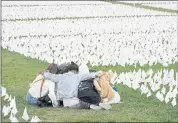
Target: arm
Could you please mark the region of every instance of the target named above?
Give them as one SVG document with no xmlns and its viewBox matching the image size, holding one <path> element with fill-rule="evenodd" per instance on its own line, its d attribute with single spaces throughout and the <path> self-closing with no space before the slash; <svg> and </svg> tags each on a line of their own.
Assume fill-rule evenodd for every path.
<svg viewBox="0 0 178 123">
<path fill-rule="evenodd" d="M 105 103 L 108 102 L 108 99 L 106 98 L 103 99 L 102 91 L 101 87 L 98 82 L 97 80 L 99 79 L 94 79 L 94 85 L 96 89 L 99 93 L 101 98 L 101 102 Z"/>
<path fill-rule="evenodd" d="M 101 88 L 99 84 L 95 78 L 94 80 L 94 85 L 96 89 L 99 93 L 101 92 Z"/>
<path fill-rule="evenodd" d="M 58 82 L 60 80 L 61 76 L 64 76 L 61 74 L 56 74 L 58 75 L 47 72 L 44 72 L 43 76 L 44 74 L 44 79 L 46 79 L 50 80 L 54 82 Z"/>
<path fill-rule="evenodd" d="M 55 83 L 51 81 L 49 85 L 49 94 L 48 95 L 52 102 L 53 106 L 54 107 L 58 107 L 58 103 L 55 92 Z"/>
<path fill-rule="evenodd" d="M 86 80 L 91 78 L 95 78 L 99 76 L 100 72 L 95 72 L 91 73 L 81 74 L 78 76 L 80 77 L 80 81 Z"/>
</svg>

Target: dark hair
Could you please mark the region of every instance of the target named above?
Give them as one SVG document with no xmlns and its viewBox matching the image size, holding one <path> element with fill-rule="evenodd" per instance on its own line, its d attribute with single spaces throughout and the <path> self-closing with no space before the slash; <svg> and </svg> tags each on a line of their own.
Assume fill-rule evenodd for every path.
<svg viewBox="0 0 178 123">
<path fill-rule="evenodd" d="M 45 69 L 39 72 L 38 72 L 37 76 L 39 74 L 43 74 L 43 72 L 47 70 L 51 73 L 56 74 L 58 70 L 58 68 L 57 64 L 51 63 L 52 64 L 48 64 L 50 65 Z"/>
<path fill-rule="evenodd" d="M 49 65 L 46 69 L 47 71 L 48 69 L 50 73 L 56 74 L 58 70 L 58 65 L 53 63 Z"/>
<path fill-rule="evenodd" d="M 68 67 L 69 72 L 70 71 L 74 70 L 78 72 L 79 70 L 79 66 L 77 64 L 72 61 L 70 65 Z"/>
<path fill-rule="evenodd" d="M 58 66 L 58 70 L 57 74 L 63 74 L 68 72 L 68 70 L 69 72 L 68 67 L 71 63 L 64 63 Z"/>
</svg>

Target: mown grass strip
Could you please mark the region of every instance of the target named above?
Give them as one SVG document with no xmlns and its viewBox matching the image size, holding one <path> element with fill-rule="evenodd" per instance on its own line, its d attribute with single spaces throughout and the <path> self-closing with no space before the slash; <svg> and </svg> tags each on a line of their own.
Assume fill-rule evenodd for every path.
<svg viewBox="0 0 178 123">
<path fill-rule="evenodd" d="M 163 8 L 150 6 L 145 5 L 137 3 L 133 4 L 135 3 L 128 3 L 119 1 L 107 0 L 105 1 L 108 2 L 109 2 L 113 4 L 119 4 L 126 5 L 139 8 L 147 9 L 155 11 L 159 11 L 163 12 L 174 13 L 178 14 L 178 10 L 175 10 Z"/>
<path fill-rule="evenodd" d="M 14 22 L 21 21 L 41 21 L 56 20 L 60 20 L 71 19 L 75 20 L 73 19 L 88 19 L 97 18 L 95 19 L 100 18 L 132 18 L 136 17 L 134 18 L 147 17 L 164 17 L 177 16 L 175 15 L 135 15 L 127 16 L 129 15 L 125 15 L 123 16 L 94 16 L 80 17 L 61 17 L 47 18 L 49 17 L 45 18 L 22 18 L 8 19 L 3 19 L 2 22 L 6 22 L 10 21 Z"/>
<path fill-rule="evenodd" d="M 88 5 L 93 6 L 99 6 L 110 5 L 108 4 L 62 4 L 48 5 L 40 5 L 34 4 L 36 5 L 2 5 L 2 7 L 47 7 L 52 6 L 53 7 L 58 6 L 62 7 L 63 6 L 81 6 L 79 5 L 83 6 L 85 5 L 90 6 Z"/>
</svg>

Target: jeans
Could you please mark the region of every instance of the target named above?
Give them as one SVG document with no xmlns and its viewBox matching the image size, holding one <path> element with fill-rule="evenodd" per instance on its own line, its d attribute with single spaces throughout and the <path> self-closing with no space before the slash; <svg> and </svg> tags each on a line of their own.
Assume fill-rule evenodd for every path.
<svg viewBox="0 0 178 123">
<path fill-rule="evenodd" d="M 37 105 L 38 99 L 33 97 L 28 93 L 27 92 L 26 100 L 29 104 L 33 105 Z"/>
</svg>

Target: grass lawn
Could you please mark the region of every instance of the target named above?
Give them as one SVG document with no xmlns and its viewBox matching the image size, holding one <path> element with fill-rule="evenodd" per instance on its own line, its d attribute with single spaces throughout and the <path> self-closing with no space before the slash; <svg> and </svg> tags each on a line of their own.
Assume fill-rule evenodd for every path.
<svg viewBox="0 0 178 123">
<path fill-rule="evenodd" d="M 39 108 L 32 106 L 28 105 L 25 100 L 26 94 L 28 90 L 29 85 L 35 77 L 38 72 L 46 67 L 49 64 L 35 59 L 27 58 L 20 54 L 7 51 L 3 49 L 2 52 L 2 85 L 7 88 L 7 92 L 16 98 L 17 107 L 18 111 L 17 116 L 18 120 L 22 122 L 24 120 L 21 118 L 25 106 L 27 107 L 27 111 L 30 117 L 37 115 L 43 122 L 68 122 L 76 121 L 85 122 L 97 122 L 101 121 L 106 122 L 126 122 L 133 121 L 142 122 L 140 121 L 151 122 L 155 121 L 158 122 L 178 122 L 178 104 L 174 108 L 169 102 L 168 104 L 162 103 L 157 99 L 153 96 L 147 98 L 146 95 L 140 95 L 139 91 L 135 91 L 121 84 L 117 85 L 119 88 L 119 92 L 121 96 L 122 103 L 117 104 L 113 105 L 113 111 L 101 111 L 85 110 L 62 108 Z M 112 69 L 113 70 L 117 70 L 117 72 L 133 70 L 133 66 L 129 66 L 125 68 L 120 66 L 113 67 L 111 66 L 108 67 L 101 66 L 97 67 L 92 67 L 94 68 L 104 70 Z M 156 65 L 152 67 L 154 71 L 162 68 L 162 65 Z M 3 115 L 1 112 L 2 118 L 2 122 L 9 122 L 9 115 L 3 119 Z M 1 110 L 4 104 L 7 106 L 7 101 L 2 100 Z M 174 68 L 177 72 L 176 64 L 168 66 L 170 68 Z M 148 66 L 144 66 L 143 69 L 148 69 Z"/>
</svg>

